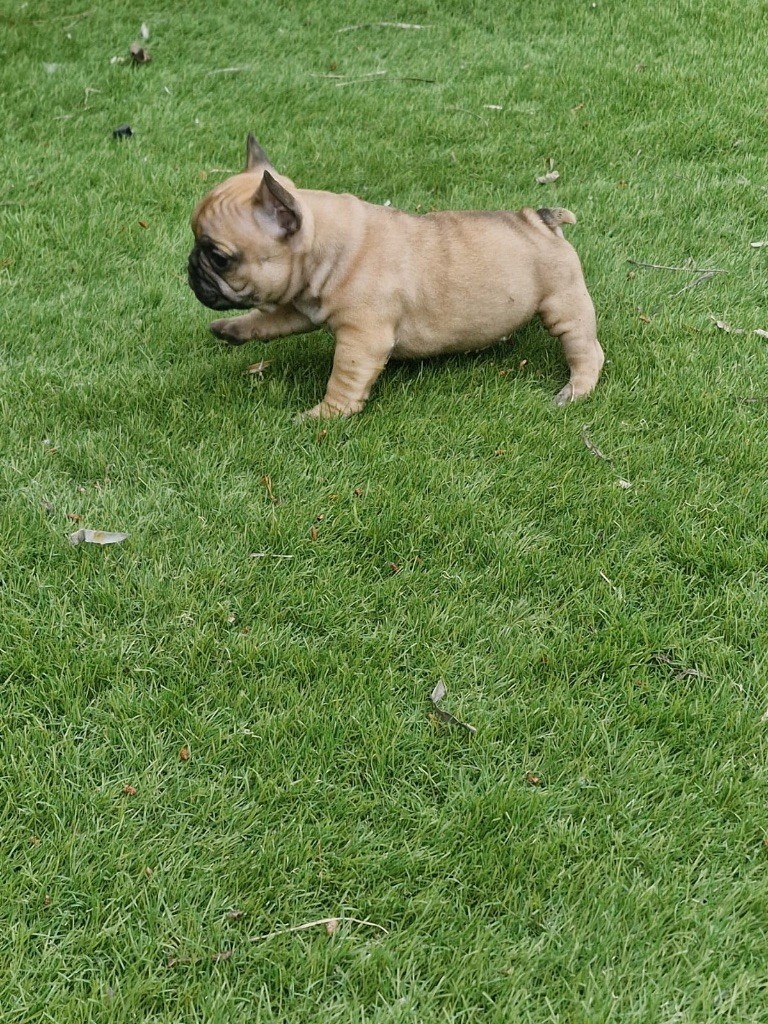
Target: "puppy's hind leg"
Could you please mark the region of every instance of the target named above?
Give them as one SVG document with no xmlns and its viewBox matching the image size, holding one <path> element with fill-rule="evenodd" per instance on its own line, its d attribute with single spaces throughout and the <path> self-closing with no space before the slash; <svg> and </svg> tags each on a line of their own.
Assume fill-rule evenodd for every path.
<svg viewBox="0 0 768 1024">
<path fill-rule="evenodd" d="M 256 309 L 242 316 L 216 320 L 209 325 L 211 332 L 216 336 L 232 345 L 241 345 L 248 341 L 258 339 L 264 341 L 292 334 L 313 331 L 316 327 L 306 316 L 290 306 L 282 306 L 271 312 L 266 312 Z"/>
<path fill-rule="evenodd" d="M 539 311 L 542 321 L 552 336 L 559 338 L 570 370 L 570 381 L 554 398 L 555 405 L 563 406 L 590 393 L 597 383 L 604 363 L 604 353 L 597 339 L 595 314 L 592 300 L 582 282 L 545 298 Z"/>
</svg>

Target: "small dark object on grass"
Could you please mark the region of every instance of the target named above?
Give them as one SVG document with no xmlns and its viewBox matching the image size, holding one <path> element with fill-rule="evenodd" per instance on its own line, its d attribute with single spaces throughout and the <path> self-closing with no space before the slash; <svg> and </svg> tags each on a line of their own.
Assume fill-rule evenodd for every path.
<svg viewBox="0 0 768 1024">
<path fill-rule="evenodd" d="M 124 123 L 115 128 L 112 133 L 113 137 L 117 139 L 122 139 L 131 137 L 134 134 L 130 124 Z"/>
<path fill-rule="evenodd" d="M 130 55 L 134 64 L 145 64 L 150 62 L 151 56 L 147 50 L 138 43 L 132 43 L 130 47 Z"/>
</svg>

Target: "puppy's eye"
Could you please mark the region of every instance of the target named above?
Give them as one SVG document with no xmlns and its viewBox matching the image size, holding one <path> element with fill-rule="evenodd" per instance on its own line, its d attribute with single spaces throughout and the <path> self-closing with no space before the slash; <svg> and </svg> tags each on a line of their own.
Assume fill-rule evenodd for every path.
<svg viewBox="0 0 768 1024">
<path fill-rule="evenodd" d="M 225 270 L 230 262 L 230 257 L 227 255 L 215 249 L 209 252 L 209 260 L 213 268 L 218 272 Z"/>
</svg>

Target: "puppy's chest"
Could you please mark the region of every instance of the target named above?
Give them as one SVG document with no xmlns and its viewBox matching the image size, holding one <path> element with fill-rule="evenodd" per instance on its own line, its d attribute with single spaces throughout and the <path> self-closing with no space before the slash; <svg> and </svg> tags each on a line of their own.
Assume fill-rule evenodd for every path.
<svg viewBox="0 0 768 1024">
<path fill-rule="evenodd" d="M 323 305 L 320 299 L 316 297 L 303 296 L 294 300 L 292 304 L 296 309 L 310 320 L 315 326 L 319 326 L 325 323 L 326 316 L 324 314 Z"/>
</svg>

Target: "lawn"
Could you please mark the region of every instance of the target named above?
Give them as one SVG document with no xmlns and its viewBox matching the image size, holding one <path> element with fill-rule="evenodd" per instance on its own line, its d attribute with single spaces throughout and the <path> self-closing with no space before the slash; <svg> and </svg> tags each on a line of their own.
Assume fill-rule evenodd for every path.
<svg viewBox="0 0 768 1024">
<path fill-rule="evenodd" d="M 735 1 L 490 3 L 165 3 L 5 0 L 0 11 L 0 288 L 0 681 L 0 1019 L 4 1023 L 267 1022 L 659 1024 L 768 1021 L 768 508 L 768 339 L 768 219 L 765 5 Z M 389 366 L 361 417 L 321 424 L 293 420 L 322 397 L 334 346 L 327 333 L 228 350 L 207 332 L 212 318 L 185 284 L 192 207 L 212 185 L 241 168 L 249 129 L 294 181 L 412 210 L 564 205 L 579 217 L 566 233 L 581 254 L 608 363 L 594 396 L 562 411 L 550 401 L 567 377 L 560 351 L 537 322 L 484 354 Z M 71 546 L 67 535 L 80 528 L 127 531 L 124 544 Z M 441 720 L 428 698 L 439 680 L 448 688 L 440 706 L 477 732 Z M 131 65 L 132 41 L 149 50 L 151 62 Z"/>
</svg>

